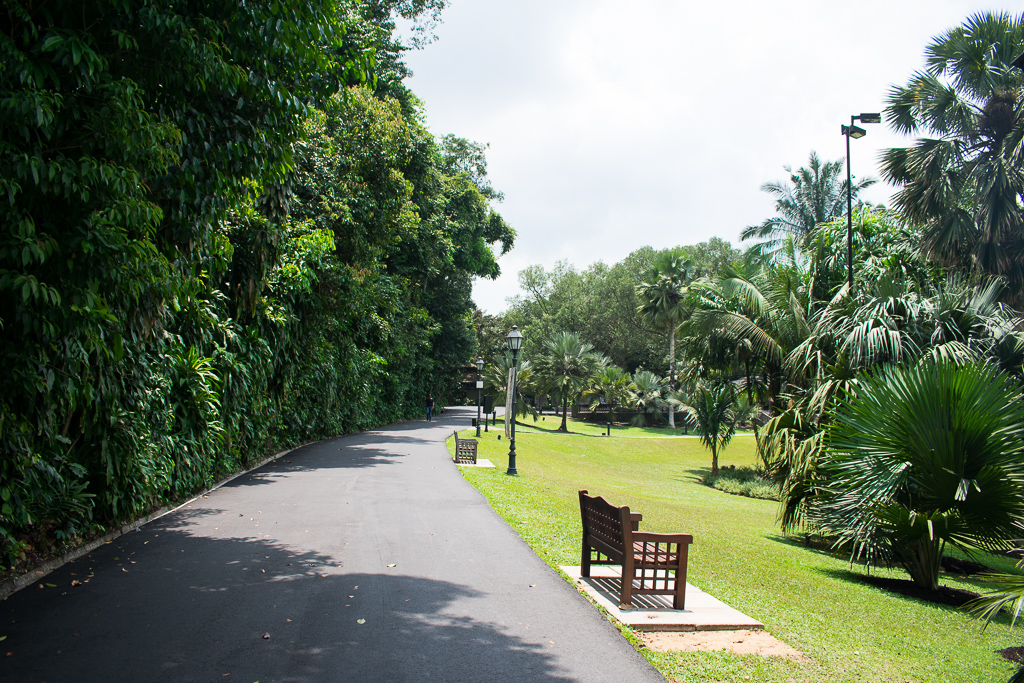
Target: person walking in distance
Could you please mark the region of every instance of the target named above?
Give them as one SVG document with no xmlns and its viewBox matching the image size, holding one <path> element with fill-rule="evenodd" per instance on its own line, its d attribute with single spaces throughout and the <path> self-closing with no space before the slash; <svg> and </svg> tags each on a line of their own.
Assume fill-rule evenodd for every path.
<svg viewBox="0 0 1024 683">
<path fill-rule="evenodd" d="M 431 422 L 434 406 L 434 400 L 432 394 L 428 394 L 428 397 L 426 401 L 426 420 Z"/>
</svg>

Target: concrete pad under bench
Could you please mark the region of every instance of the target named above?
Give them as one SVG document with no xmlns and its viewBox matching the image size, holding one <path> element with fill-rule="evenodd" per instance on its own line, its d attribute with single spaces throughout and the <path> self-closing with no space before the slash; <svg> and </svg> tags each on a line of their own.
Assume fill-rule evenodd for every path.
<svg viewBox="0 0 1024 683">
<path fill-rule="evenodd" d="M 473 467 L 494 468 L 495 466 L 491 460 L 484 458 L 478 458 L 476 464 L 470 463 L 455 463 L 461 467 Z"/>
<path fill-rule="evenodd" d="M 687 582 L 684 611 L 672 609 L 672 595 L 633 595 L 633 609 L 619 609 L 618 602 L 621 585 L 620 568 L 613 566 L 591 566 L 591 577 L 581 578 L 579 566 L 561 566 L 561 570 L 573 579 L 577 585 L 602 606 L 619 622 L 641 631 L 714 631 L 718 630 L 763 629 L 763 624 L 747 616 Z"/>
</svg>

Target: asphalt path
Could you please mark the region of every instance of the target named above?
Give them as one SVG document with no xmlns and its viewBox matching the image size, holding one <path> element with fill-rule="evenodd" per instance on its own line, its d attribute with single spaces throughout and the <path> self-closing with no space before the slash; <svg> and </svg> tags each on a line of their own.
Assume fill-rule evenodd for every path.
<svg viewBox="0 0 1024 683">
<path fill-rule="evenodd" d="M 237 479 L 59 569 L 0 603 L 0 682 L 257 681 L 665 681 L 591 605 L 533 553 L 461 476 L 444 446 L 454 427 L 466 427 L 476 409 L 450 409 L 430 422 L 409 422 L 305 446 Z"/>
</svg>

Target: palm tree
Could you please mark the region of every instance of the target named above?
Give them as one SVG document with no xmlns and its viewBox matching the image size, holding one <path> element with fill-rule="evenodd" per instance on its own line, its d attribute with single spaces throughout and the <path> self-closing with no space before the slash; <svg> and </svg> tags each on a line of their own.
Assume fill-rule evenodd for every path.
<svg viewBox="0 0 1024 683">
<path fill-rule="evenodd" d="M 485 385 L 491 387 L 495 393 L 495 405 L 505 405 L 507 397 L 509 373 L 512 367 L 513 358 L 511 352 L 505 351 L 496 357 L 496 361 L 485 369 L 483 374 Z M 517 364 L 517 372 L 515 386 L 517 414 L 524 416 L 528 413 L 533 414 L 536 420 L 536 408 L 525 399 L 525 395 L 533 393 L 535 382 L 535 374 L 532 362 L 524 358 L 520 352 Z"/>
<path fill-rule="evenodd" d="M 741 240 L 756 239 L 764 240 L 759 248 L 769 261 L 779 252 L 786 237 L 792 237 L 800 250 L 805 248 L 815 227 L 846 215 L 846 185 L 843 160 L 822 161 L 815 151 L 811 151 L 808 167 L 802 167 L 795 172 L 789 166 L 783 167 L 790 176 L 790 183 L 775 181 L 765 183 L 761 189 L 775 198 L 777 215 L 764 221 L 760 225 L 747 227 L 740 233 Z M 854 184 L 853 189 L 854 196 L 875 183 L 874 179 L 867 178 Z"/>
<path fill-rule="evenodd" d="M 758 432 L 758 449 L 766 471 L 781 487 L 780 521 L 784 531 L 813 527 L 808 515 L 817 493 L 827 485 L 825 473 L 819 467 L 827 429 L 840 403 L 856 396 L 864 372 L 873 372 L 884 363 L 916 364 L 923 359 L 946 360 L 961 364 L 985 363 L 1019 376 L 1024 356 L 1024 336 L 1019 315 L 998 303 L 999 282 L 973 286 L 962 276 L 950 276 L 937 282 L 917 281 L 899 265 L 892 271 L 883 271 L 860 286 L 854 297 L 838 296 L 826 306 L 818 308 L 809 321 L 810 335 L 787 355 L 782 368 L 788 379 L 791 405 Z"/>
<path fill-rule="evenodd" d="M 558 431 L 567 432 L 567 411 L 569 402 L 579 397 L 587 388 L 602 365 L 603 357 L 595 353 L 592 345 L 581 340 L 579 335 L 567 332 L 558 332 L 544 342 L 540 355 L 535 360 L 535 371 L 538 382 L 550 393 L 562 401 L 562 420 Z"/>
<path fill-rule="evenodd" d="M 666 380 L 649 371 L 642 370 L 635 373 L 633 379 L 633 387 L 629 393 L 629 403 L 636 411 L 630 422 L 633 426 L 645 427 L 651 424 L 661 424 L 663 409 L 669 404 L 665 401 L 666 385 Z"/>
<path fill-rule="evenodd" d="M 829 445 L 819 464 L 828 482 L 813 499 L 812 516 L 819 529 L 836 538 L 836 546 L 850 548 L 853 557 L 873 565 L 895 562 L 904 567 L 918 586 L 933 590 L 937 588 L 939 565 L 946 543 L 967 550 L 978 548 L 996 551 L 1008 549 L 1024 523 L 1024 407 L 1020 400 L 1020 384 L 991 366 L 978 363 L 959 366 L 950 361 L 928 359 L 912 367 L 889 366 L 859 381 L 855 396 L 844 400 L 829 434 Z"/>
<path fill-rule="evenodd" d="M 712 476 L 717 476 L 719 472 L 719 451 L 727 446 L 736 431 L 737 417 L 735 411 L 736 395 L 732 384 L 727 382 L 719 382 L 708 385 L 700 382 L 691 394 L 689 404 L 683 406 L 702 442 L 712 453 Z"/>
<path fill-rule="evenodd" d="M 658 254 L 646 279 L 637 286 L 637 294 L 641 302 L 637 309 L 644 320 L 655 328 L 667 331 L 669 338 L 669 390 L 675 389 L 676 377 L 676 335 L 679 324 L 688 316 L 690 308 L 687 303 L 687 295 L 689 284 L 693 281 L 694 265 L 680 250 L 671 250 Z M 675 428 L 674 408 L 669 408 L 669 428 Z"/>
<path fill-rule="evenodd" d="M 780 489 L 779 523 L 783 531 L 788 532 L 807 526 L 807 513 L 816 490 L 823 480 L 818 468 L 818 461 L 821 453 L 823 432 L 820 427 L 809 418 L 805 403 L 784 411 L 770 420 L 757 436 L 758 449 L 764 471 Z"/>
<path fill-rule="evenodd" d="M 783 367 L 791 378 L 800 376 L 812 389 L 808 413 L 815 415 L 830 411 L 833 397 L 844 397 L 860 372 L 885 363 L 912 363 L 924 357 L 945 358 L 961 363 L 990 362 L 1005 370 L 1019 374 L 1024 357 L 1024 338 L 1020 331 L 1021 317 L 997 302 L 1003 285 L 997 281 L 974 285 L 960 275 L 951 275 L 938 282 L 916 282 L 898 270 L 882 273 L 872 283 L 865 283 L 854 299 L 840 297 L 815 313 L 810 320 L 811 332 L 787 357 Z"/>
<path fill-rule="evenodd" d="M 615 365 L 606 364 L 601 368 L 591 384 L 590 393 L 593 399 L 590 409 L 595 410 L 600 404 L 600 400 L 602 397 L 610 409 L 609 418 L 614 422 L 614 406 L 619 405 L 626 402 L 629 391 L 633 384 L 632 379 L 628 372 Z"/>
<path fill-rule="evenodd" d="M 731 364 L 734 359 L 742 359 L 745 366 L 755 358 L 765 375 L 769 398 L 773 400 L 780 389 L 783 364 L 789 352 L 806 338 L 810 331 L 807 321 L 809 306 L 815 303 L 808 295 L 813 286 L 808 270 L 796 252 L 792 240 L 787 240 L 787 260 L 758 268 L 753 275 L 748 275 L 739 267 L 727 267 L 716 282 L 703 281 L 692 288 L 696 307 L 689 321 L 683 325 L 684 345 L 692 362 L 703 354 L 724 344 L 725 358 L 707 360 L 703 365 L 710 370 L 724 362 Z"/>
<path fill-rule="evenodd" d="M 1024 48 L 1024 15 L 986 13 L 970 16 L 963 25 L 935 38 L 926 49 L 927 69 L 912 76 L 906 86 L 891 88 L 886 111 L 887 121 L 902 134 L 924 134 L 912 147 L 888 150 L 883 156 L 883 175 L 901 188 L 894 197 L 894 204 L 907 218 L 925 226 L 924 249 L 941 263 L 1002 277 L 1008 280 L 1007 299 L 1018 306 L 1024 302 L 1024 206 L 1024 119 L 1020 106 L 1021 75 L 1011 64 Z"/>
</svg>

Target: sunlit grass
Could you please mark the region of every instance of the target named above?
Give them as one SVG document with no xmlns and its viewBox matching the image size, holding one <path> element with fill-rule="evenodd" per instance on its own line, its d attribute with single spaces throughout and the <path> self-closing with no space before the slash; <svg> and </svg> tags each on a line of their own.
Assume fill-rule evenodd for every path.
<svg viewBox="0 0 1024 683">
<path fill-rule="evenodd" d="M 508 445 L 499 425 L 480 439 L 479 456 L 493 460 L 496 469 L 463 468 L 463 475 L 486 496 L 494 508 L 551 565 L 579 564 L 580 530 L 577 490 L 586 489 L 644 514 L 643 530 L 693 533 L 689 574 L 690 582 L 767 625 L 765 629 L 814 659 L 810 664 L 723 653 L 644 653 L 653 664 L 675 681 L 797 681 L 837 683 L 843 681 L 947 681 L 952 682 L 1005 681 L 1015 668 L 994 651 L 1022 643 L 1003 619 L 982 632 L 978 623 L 962 611 L 904 597 L 861 583 L 864 570 L 826 551 L 805 547 L 801 539 L 783 537 L 776 524 L 777 502 L 728 495 L 698 483 L 710 468 L 710 453 L 695 439 L 628 438 L 614 432 L 612 437 L 544 434 L 517 428 L 517 477 L 506 476 Z M 753 466 L 757 459 L 754 439 L 739 437 L 721 454 L 721 465 Z M 977 591 L 985 589 L 976 577 L 942 576 L 942 584 Z M 878 575 L 906 578 L 901 571 L 875 570 Z M 998 569 L 1012 569 L 1012 561 L 1000 557 Z"/>
<path fill-rule="evenodd" d="M 683 437 L 697 438 L 694 431 L 680 427 L 671 429 L 666 426 L 654 427 L 635 427 L 622 422 L 615 422 L 611 428 L 611 437 L 643 438 Z M 561 423 L 561 416 L 546 414 L 535 419 L 531 416 L 520 417 L 517 422 L 517 434 L 544 433 L 557 433 Z M 569 434 L 589 436 L 607 436 L 608 428 L 605 422 L 591 422 L 569 418 L 566 423 Z M 500 418 L 492 429 L 503 430 L 503 423 Z M 738 432 L 737 437 L 752 436 L 752 432 Z M 618 417 L 621 421 L 628 417 L 628 413 L 619 413 Z"/>
</svg>

